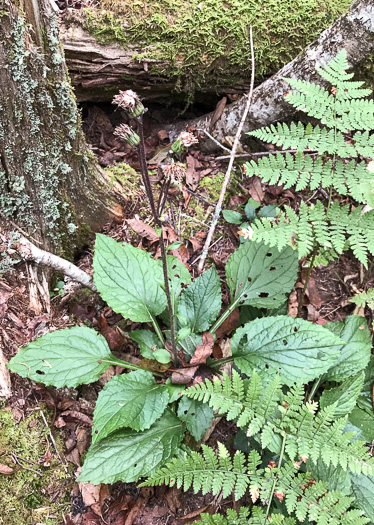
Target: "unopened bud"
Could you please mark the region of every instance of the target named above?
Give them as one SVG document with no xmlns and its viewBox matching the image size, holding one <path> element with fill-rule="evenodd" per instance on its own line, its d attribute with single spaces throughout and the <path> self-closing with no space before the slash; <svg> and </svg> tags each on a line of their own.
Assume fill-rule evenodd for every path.
<svg viewBox="0 0 374 525">
<path fill-rule="evenodd" d="M 131 90 L 121 91 L 120 90 L 119 94 L 114 97 L 112 103 L 117 105 L 127 111 L 127 112 L 131 118 L 136 118 L 144 113 L 144 107 L 140 100 L 138 96 L 135 92 Z"/>
<path fill-rule="evenodd" d="M 119 139 L 128 143 L 129 145 L 134 147 L 138 145 L 140 140 L 139 136 L 131 129 L 131 127 L 125 124 L 120 124 L 122 125 L 117 126 L 114 131 L 114 135 L 118 137 Z"/>
</svg>

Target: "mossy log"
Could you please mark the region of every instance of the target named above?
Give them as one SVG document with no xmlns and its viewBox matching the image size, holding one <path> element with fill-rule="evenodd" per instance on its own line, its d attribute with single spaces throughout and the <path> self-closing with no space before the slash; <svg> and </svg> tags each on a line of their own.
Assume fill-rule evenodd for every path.
<svg viewBox="0 0 374 525">
<path fill-rule="evenodd" d="M 192 100 L 195 94 L 243 93 L 249 88 L 251 68 L 249 38 L 249 25 L 253 26 L 256 61 L 256 76 L 258 82 L 270 76 L 295 57 L 324 29 L 343 13 L 349 5 L 350 0 L 320 2 L 316 0 L 265 0 L 261 2 L 252 0 L 190 0 L 164 0 L 160 2 L 153 0 L 101 0 L 98 9 L 67 10 L 62 20 L 61 30 L 68 67 L 78 100 L 109 100 L 118 89 L 134 89 L 147 100 L 170 101 L 170 98 Z"/>
<path fill-rule="evenodd" d="M 316 70 L 316 66 L 322 66 L 326 64 L 344 48 L 347 52 L 348 62 L 353 71 L 362 72 L 362 65 L 372 57 L 374 52 L 374 6 L 372 0 L 355 0 L 351 5 L 347 13 L 343 14 L 336 22 L 320 34 L 318 38 L 306 48 L 304 52 L 255 89 L 253 94 L 251 106 L 243 128 L 243 133 L 248 132 L 273 123 L 290 119 L 296 110 L 283 97 L 290 88 L 289 84 L 283 79 L 289 77 L 315 83 L 327 87 L 327 82 L 323 80 Z M 247 101 L 247 97 L 242 97 L 233 103 L 226 106 L 222 114 L 211 132 L 217 140 L 221 141 L 224 136 L 235 136 L 238 127 Z M 172 140 L 189 125 L 197 128 L 210 129 L 213 112 L 203 117 L 166 126 Z M 208 139 L 203 146 L 207 151 L 217 149 L 217 145 Z M 362 76 L 356 80 L 363 80 Z"/>
<path fill-rule="evenodd" d="M 9 218 L 46 249 L 71 259 L 75 249 L 87 241 L 87 230 L 97 230 L 111 218 L 122 218 L 121 187 L 117 182 L 111 183 L 110 178 L 97 164 L 85 143 L 79 114 L 67 74 L 64 57 L 60 42 L 57 18 L 47 0 L 26 0 L 22 12 L 11 0 L 2 0 L 0 16 L 0 209 L 2 217 Z"/>
</svg>

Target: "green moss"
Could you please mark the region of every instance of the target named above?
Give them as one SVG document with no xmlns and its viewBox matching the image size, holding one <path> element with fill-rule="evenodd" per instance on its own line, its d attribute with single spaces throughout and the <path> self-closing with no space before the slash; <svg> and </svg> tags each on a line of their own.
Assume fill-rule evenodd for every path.
<svg viewBox="0 0 374 525">
<path fill-rule="evenodd" d="M 189 92 L 211 86 L 227 85 L 238 80 L 238 70 L 242 79 L 246 70 L 250 76 L 249 26 L 252 25 L 256 60 L 256 76 L 260 78 L 278 71 L 280 67 L 294 58 L 324 29 L 346 10 L 351 2 L 346 0 L 340 2 L 315 0 L 265 0 L 261 2 L 254 0 L 188 0 L 136 0 L 101 0 L 99 10 L 87 9 L 84 13 L 84 27 L 102 43 L 117 42 L 125 47 L 135 43 L 145 49 L 142 54 L 135 55 L 132 59 L 140 62 L 144 59 L 150 59 L 158 62 L 167 61 L 168 65 L 164 69 L 154 63 L 149 65 L 151 74 L 177 77 L 177 86 L 180 90 Z"/>
<path fill-rule="evenodd" d="M 42 523 L 49 525 L 59 523 L 63 514 L 69 506 L 69 495 L 74 479 L 72 475 L 59 460 L 48 437 L 48 432 L 45 428 L 39 411 L 35 410 L 28 418 L 16 424 L 11 410 L 1 410 L 0 415 L 0 462 L 12 468 L 15 472 L 8 476 L 0 475 L 0 525 L 25 525 L 35 523 Z M 43 466 L 43 457 L 49 448 L 52 455 L 49 466 Z M 63 442 L 58 433 L 54 435 L 59 451 L 63 451 Z M 27 470 L 11 460 L 11 453 L 16 455 L 19 463 L 32 470 Z M 62 489 L 63 495 L 56 498 L 51 504 L 51 495 Z"/>
</svg>

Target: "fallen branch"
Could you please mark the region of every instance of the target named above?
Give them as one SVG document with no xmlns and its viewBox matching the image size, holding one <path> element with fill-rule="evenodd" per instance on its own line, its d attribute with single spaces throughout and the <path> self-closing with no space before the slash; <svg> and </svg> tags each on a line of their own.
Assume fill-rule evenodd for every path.
<svg viewBox="0 0 374 525">
<path fill-rule="evenodd" d="M 251 57 L 252 66 L 251 73 L 251 84 L 249 92 L 247 96 L 247 101 L 239 126 L 236 133 L 234 143 L 230 155 L 230 159 L 221 190 L 219 199 L 216 206 L 212 221 L 204 246 L 198 266 L 198 270 L 201 272 L 204 266 L 205 260 L 208 254 L 208 250 L 212 240 L 219 217 L 221 213 L 223 201 L 230 178 L 232 169 L 244 124 L 248 114 L 252 99 L 254 86 L 255 72 L 255 61 L 253 45 L 252 27 L 250 27 L 250 35 Z"/>
<path fill-rule="evenodd" d="M 323 87 L 329 84 L 323 81 L 316 70 L 316 66 L 322 67 L 327 63 L 345 47 L 347 54 L 347 59 L 351 68 L 357 68 L 370 57 L 374 50 L 374 6 L 372 0 L 354 0 L 347 11 L 306 48 L 304 52 L 286 65 L 277 73 L 255 88 L 249 114 L 243 129 L 243 133 L 269 125 L 275 122 L 287 120 L 295 113 L 295 108 L 286 101 L 284 94 L 291 89 L 285 78 L 290 77 L 321 85 Z M 231 104 L 227 104 L 211 132 L 217 142 L 222 142 L 223 137 L 235 135 L 247 98 L 243 96 Z M 170 140 L 175 140 L 179 133 L 189 126 L 193 126 L 197 128 L 209 129 L 214 112 L 195 119 L 180 121 L 163 127 L 169 134 Z M 212 140 L 207 140 L 203 145 L 205 152 L 217 150 L 217 146 Z"/>
<path fill-rule="evenodd" d="M 16 249 L 23 259 L 27 261 L 31 261 L 51 268 L 56 271 L 61 272 L 66 276 L 79 283 L 92 291 L 96 291 L 96 287 L 94 284 L 91 276 L 70 262 L 56 255 L 41 249 L 36 246 L 23 236 L 21 236 L 16 242 Z"/>
</svg>

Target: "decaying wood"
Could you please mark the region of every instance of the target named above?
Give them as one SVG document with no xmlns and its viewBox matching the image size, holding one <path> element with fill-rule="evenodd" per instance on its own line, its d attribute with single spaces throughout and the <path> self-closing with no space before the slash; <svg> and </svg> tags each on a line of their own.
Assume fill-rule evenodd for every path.
<svg viewBox="0 0 374 525">
<path fill-rule="evenodd" d="M 348 63 L 354 69 L 368 59 L 374 50 L 374 5 L 372 0 L 355 0 L 351 5 L 348 13 L 343 15 L 306 48 L 304 52 L 255 89 L 250 111 L 243 129 L 243 133 L 280 121 L 290 118 L 296 111 L 284 98 L 285 93 L 289 90 L 289 86 L 283 78 L 288 77 L 295 78 L 324 85 L 324 81 L 315 70 L 316 66 L 323 66 L 344 48 L 347 52 Z M 226 136 L 235 136 L 238 127 L 246 104 L 246 97 L 242 97 L 234 103 L 227 105 L 212 132 L 213 136 L 219 140 Z M 166 128 L 172 140 L 189 125 L 199 128 L 209 129 L 213 113 L 200 118 L 189 121 L 171 125 Z M 215 150 L 218 146 L 208 139 L 205 144 L 205 150 Z"/>
<path fill-rule="evenodd" d="M 92 291 L 96 291 L 96 287 L 93 283 L 92 277 L 88 274 L 70 262 L 58 256 L 41 249 L 36 246 L 24 237 L 22 235 L 16 243 L 17 252 L 21 255 L 24 260 L 29 261 L 46 266 L 64 274 Z"/>
</svg>

